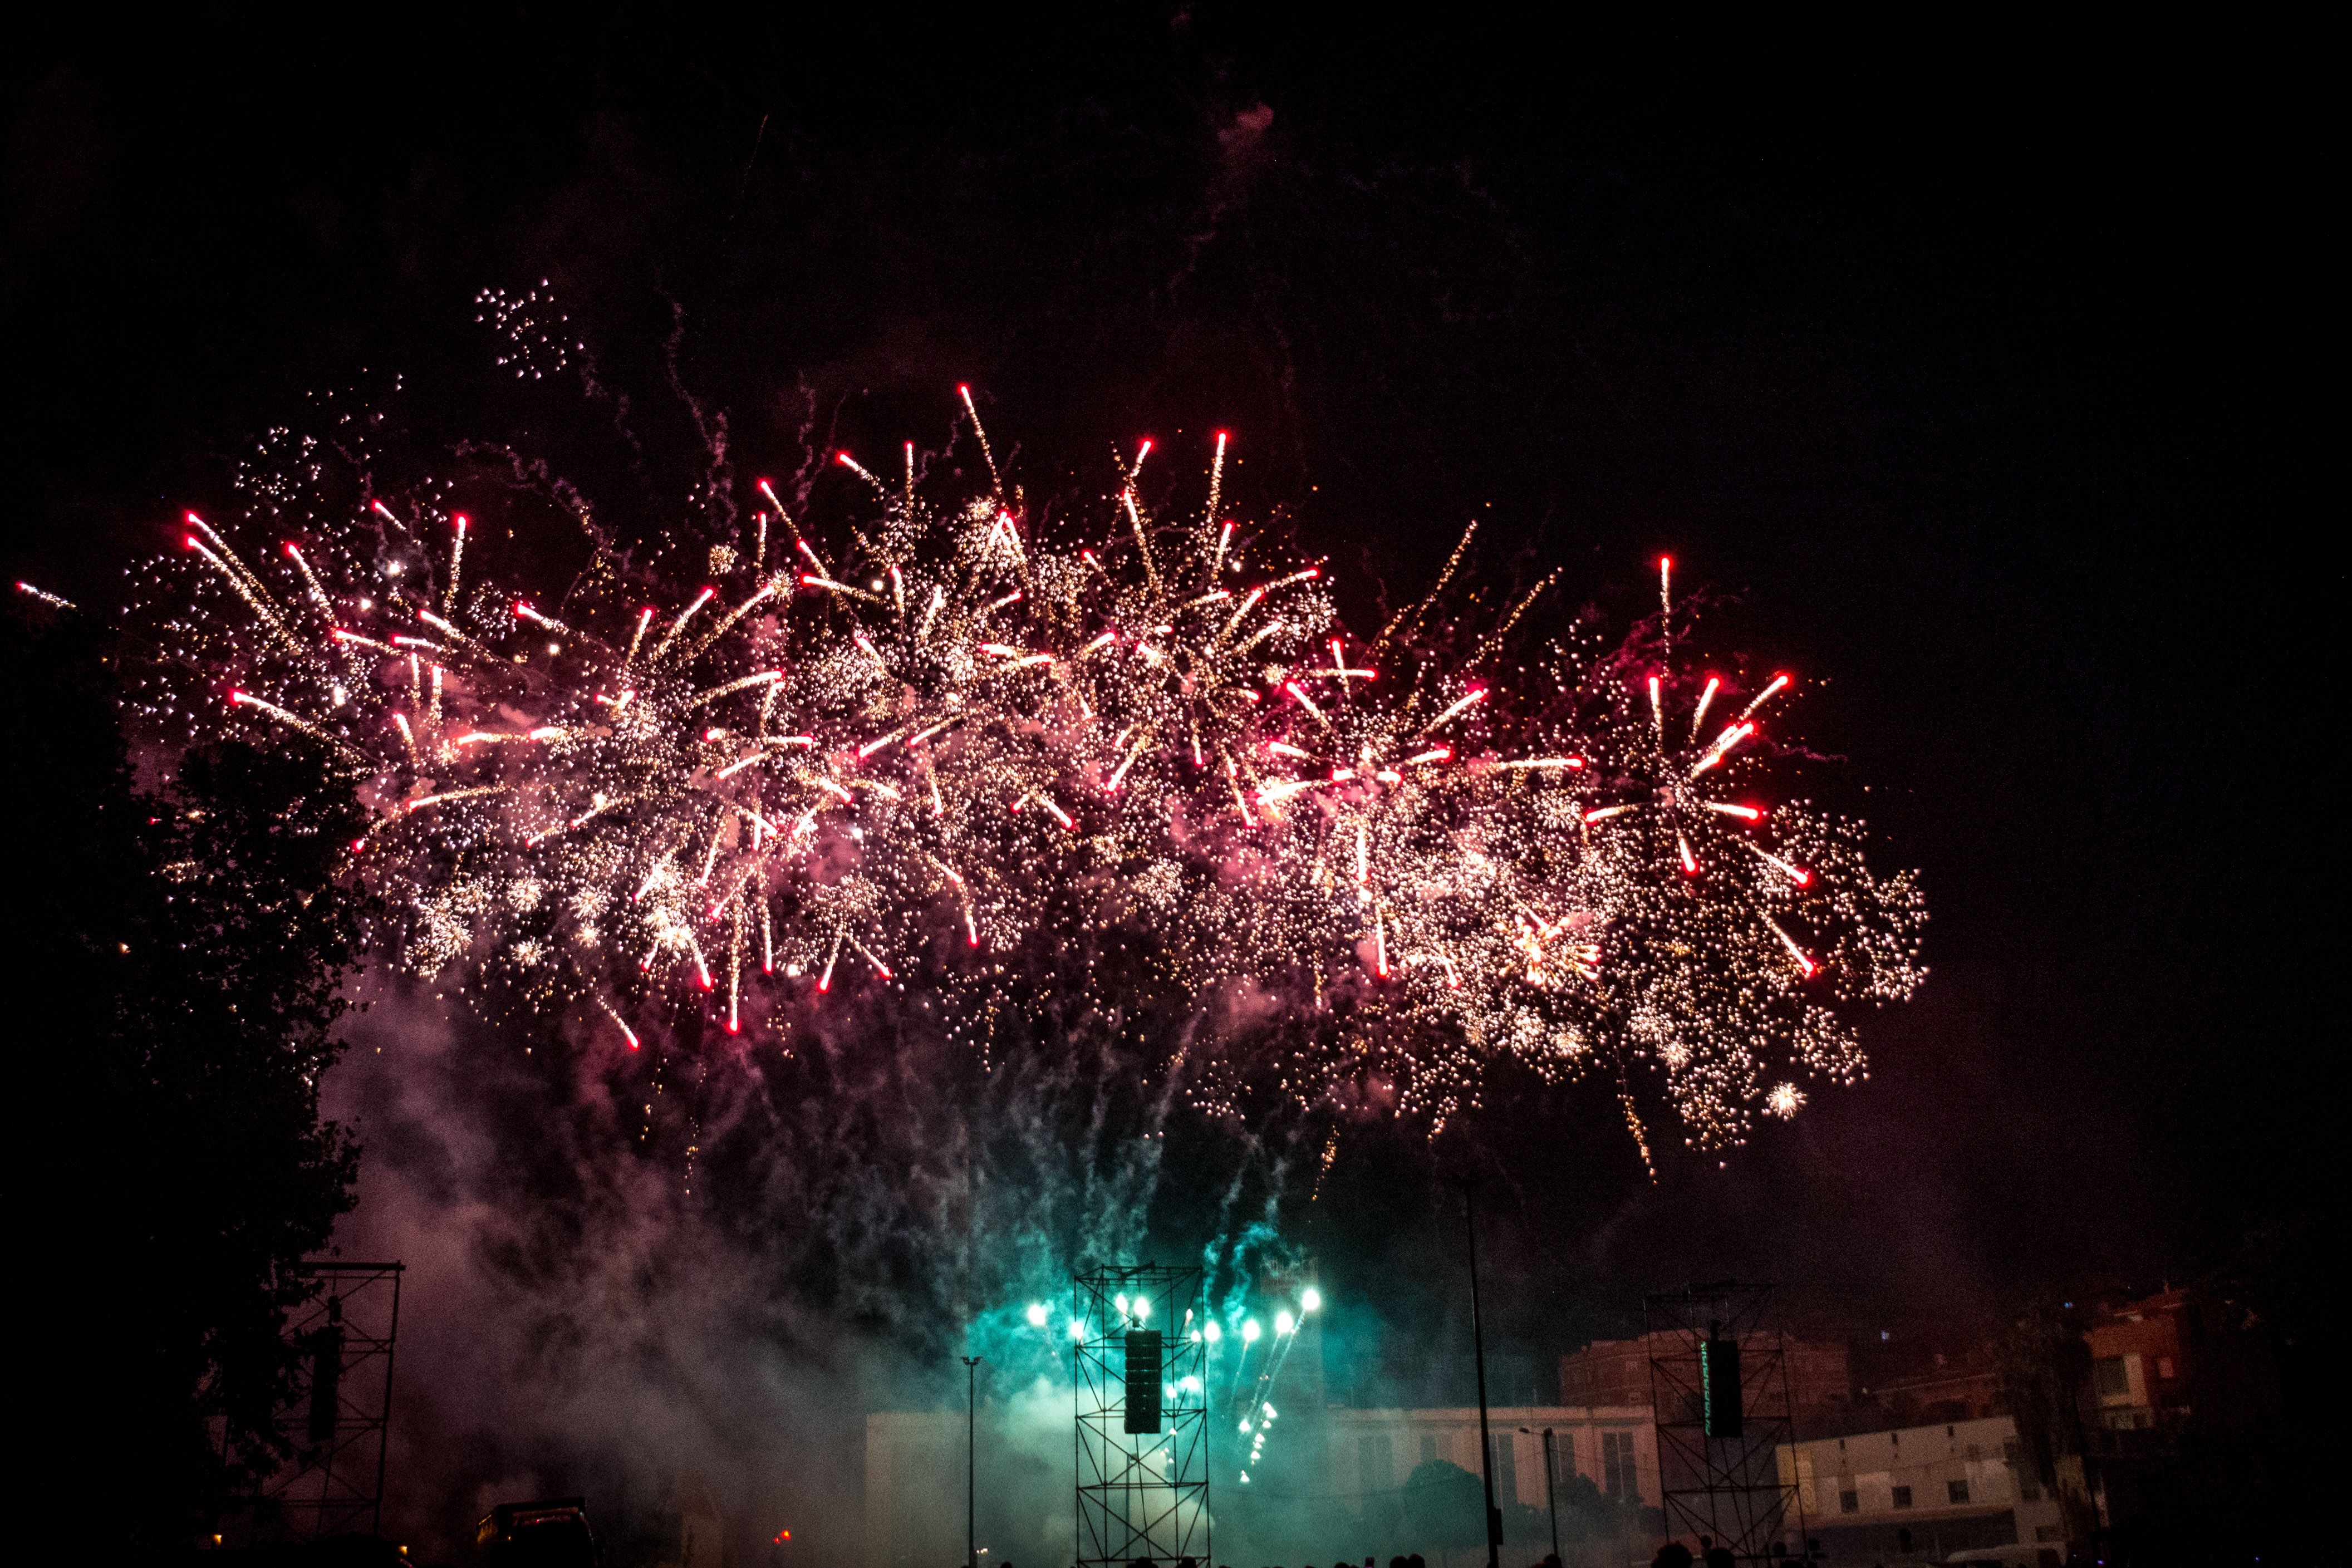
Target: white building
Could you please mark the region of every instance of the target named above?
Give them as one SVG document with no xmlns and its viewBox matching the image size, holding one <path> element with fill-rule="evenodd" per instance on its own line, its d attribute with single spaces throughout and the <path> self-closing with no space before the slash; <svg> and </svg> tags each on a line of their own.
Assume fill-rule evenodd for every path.
<svg viewBox="0 0 2352 1568">
<path fill-rule="evenodd" d="M 1659 1500 L 1655 1442 L 1648 1406 L 1491 1406 L 1487 1427 L 1495 1445 L 1496 1501 L 1543 1509 L 1547 1502 L 1541 1432 L 1552 1428 L 1559 1479 L 1586 1476 L 1603 1497 L 1629 1506 L 1655 1506 Z M 1404 1409 L 1332 1408 L 1322 1412 L 1332 1496 L 1364 1504 L 1401 1489 L 1418 1464 L 1438 1458 L 1479 1474 L 1478 1410 L 1471 1406 Z"/>
<path fill-rule="evenodd" d="M 1906 1553 L 1940 1563 L 1957 1551 L 2014 1549 L 1979 1560 L 2056 1568 L 2065 1552 L 2059 1504 L 2037 1482 L 2011 1418 L 2006 1416 L 1800 1442 L 1779 1449 L 1782 1484 L 1796 1487 L 1806 1518 L 1806 1534 L 1822 1542 L 1832 1564 L 1889 1562 Z"/>
</svg>

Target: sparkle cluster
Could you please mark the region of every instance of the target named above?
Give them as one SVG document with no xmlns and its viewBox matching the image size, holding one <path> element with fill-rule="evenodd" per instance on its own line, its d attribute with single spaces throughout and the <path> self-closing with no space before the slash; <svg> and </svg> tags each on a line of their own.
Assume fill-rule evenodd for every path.
<svg viewBox="0 0 2352 1568">
<path fill-rule="evenodd" d="M 1471 628 L 1444 608 L 1469 538 L 1433 592 L 1367 641 L 1344 627 L 1320 566 L 1225 513 L 1220 434 L 1201 506 L 1158 514 L 1139 489 L 1150 443 L 1126 458 L 1085 538 L 1060 538 L 1007 489 L 967 391 L 960 429 L 990 476 L 986 492 L 936 497 L 908 445 L 889 478 L 844 452 L 830 465 L 864 487 L 858 524 L 814 538 L 765 479 L 746 487 L 739 537 L 690 557 L 709 572 L 683 582 L 599 543 L 586 570 L 554 584 L 505 581 L 531 551 L 483 537 L 435 486 L 358 497 L 342 524 L 289 505 L 326 459 L 283 432 L 247 485 L 240 525 L 188 515 L 181 555 L 159 567 L 152 614 L 165 648 L 143 703 L 187 729 L 246 724 L 334 754 L 375 814 L 352 865 L 387 896 L 386 949 L 409 967 L 599 1019 L 628 1046 L 684 998 L 749 1042 L 864 988 L 924 986 L 975 1036 L 1013 995 L 1090 996 L 1113 949 L 1186 1019 L 1153 1067 L 1201 1108 L 1238 1114 L 1273 1096 L 1307 1107 L 1446 1121 L 1479 1103 L 1497 1062 L 1610 1082 L 1647 1155 L 1641 1104 L 1662 1095 L 1696 1145 L 1717 1147 L 1805 1103 L 1799 1081 L 1851 1082 L 1864 1068 L 1848 1014 L 1912 993 L 1925 906 L 1909 877 L 1876 878 L 1863 862 L 1860 826 L 1766 792 L 1789 676 L 1750 689 L 1679 663 L 1667 568 L 1658 616 L 1621 648 L 1583 629 L 1522 648 L 1529 596 Z"/>
</svg>

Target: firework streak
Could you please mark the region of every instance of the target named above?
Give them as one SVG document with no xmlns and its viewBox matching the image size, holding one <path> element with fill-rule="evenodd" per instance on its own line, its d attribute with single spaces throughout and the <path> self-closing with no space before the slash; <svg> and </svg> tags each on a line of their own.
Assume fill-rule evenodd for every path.
<svg viewBox="0 0 2352 1568">
<path fill-rule="evenodd" d="M 738 544 L 711 549 L 708 579 L 664 585 L 599 561 L 577 581 L 510 587 L 488 537 L 419 497 L 367 499 L 347 527 L 286 539 L 189 515 L 184 551 L 160 570 L 166 660 L 148 700 L 156 713 L 326 748 L 376 814 L 352 861 L 397 912 L 385 947 L 417 973 L 474 975 L 625 1038 L 686 1001 L 747 1043 L 870 988 L 930 987 L 954 1013 L 1013 969 L 1037 993 L 1103 986 L 1090 961 L 1114 935 L 1187 1014 L 1183 1091 L 1202 1108 L 1235 1113 L 1260 1089 L 1302 1104 L 1446 1120 L 1478 1103 L 1492 1063 L 1510 1058 L 1549 1080 L 1599 1075 L 1644 1138 L 1633 1087 L 1658 1091 L 1696 1145 L 1738 1142 L 1758 1113 L 1794 1114 L 1801 1079 L 1849 1082 L 1863 1071 L 1849 1006 L 1906 998 L 1916 984 L 1924 905 L 1908 876 L 1877 879 L 1863 864 L 1859 826 L 1769 795 L 1774 724 L 1799 694 L 1786 674 L 1752 682 L 1678 664 L 1666 566 L 1659 616 L 1615 651 L 1582 632 L 1507 653 L 1524 601 L 1470 635 L 1429 599 L 1366 642 L 1343 628 L 1320 568 L 1216 511 L 1225 444 L 1220 435 L 1206 510 L 1155 516 L 1125 464 L 1099 528 L 1079 542 L 1047 540 L 996 477 L 989 493 L 939 504 L 914 477 L 889 482 L 843 453 L 868 499 L 849 538 L 807 538 L 764 480 Z"/>
</svg>

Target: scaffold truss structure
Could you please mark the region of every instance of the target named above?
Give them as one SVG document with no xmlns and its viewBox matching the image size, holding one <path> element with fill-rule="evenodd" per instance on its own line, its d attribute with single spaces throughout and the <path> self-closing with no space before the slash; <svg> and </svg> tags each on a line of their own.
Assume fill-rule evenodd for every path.
<svg viewBox="0 0 2352 1568">
<path fill-rule="evenodd" d="M 1780 1451 L 1794 1442 L 1791 1389 L 1784 1337 L 1769 1312 L 1771 1286 L 1725 1281 L 1645 1297 L 1645 1319 L 1661 1490 L 1667 1531 L 1674 1536 L 1708 1536 L 1741 1562 L 1769 1563 L 1772 1544 L 1805 1537 L 1802 1499 L 1792 1475 L 1783 1476 Z"/>
<path fill-rule="evenodd" d="M 1075 1277 L 1072 1315 L 1076 1397 L 1076 1562 L 1080 1568 L 1119 1568 L 1141 1557 L 1158 1563 L 1212 1562 L 1208 1472 L 1209 1431 L 1202 1272 L 1197 1269 L 1142 1265 L 1097 1268 Z"/>
<path fill-rule="evenodd" d="M 317 1281 L 316 1294 L 289 1316 L 285 1335 L 301 1356 L 296 1395 L 279 1410 L 277 1424 L 292 1457 L 264 1481 L 248 1506 L 253 1538 L 313 1541 L 352 1531 L 375 1532 L 380 1530 L 402 1264 L 320 1261 L 302 1264 L 297 1276 Z"/>
</svg>

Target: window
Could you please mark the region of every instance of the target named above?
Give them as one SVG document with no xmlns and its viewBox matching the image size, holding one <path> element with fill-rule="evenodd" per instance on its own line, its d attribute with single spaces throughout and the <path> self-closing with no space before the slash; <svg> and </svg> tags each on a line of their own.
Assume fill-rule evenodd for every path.
<svg viewBox="0 0 2352 1568">
<path fill-rule="evenodd" d="M 1636 1499 L 1638 1494 L 1633 1451 L 1633 1437 L 1632 1432 L 1614 1431 L 1602 1433 L 1603 1491 L 1612 1500 Z"/>
<path fill-rule="evenodd" d="M 1859 1511 L 1859 1498 L 1857 1490 L 1841 1490 L 1838 1494 L 1840 1512 L 1852 1513 Z"/>
<path fill-rule="evenodd" d="M 1893 1488 L 1893 1506 L 1897 1509 L 1906 1509 L 1912 1506 L 1912 1489 L 1906 1485 L 1899 1485 Z"/>
<path fill-rule="evenodd" d="M 1367 1494 L 1390 1490 L 1394 1485 L 1392 1470 L 1392 1438 L 1385 1434 L 1361 1436 L 1359 1443 L 1360 1489 Z"/>
<path fill-rule="evenodd" d="M 1968 1481 L 1964 1479 L 1951 1479 L 1947 1482 L 1948 1500 L 1950 1504 L 1967 1504 L 1969 1500 L 1969 1489 Z"/>
<path fill-rule="evenodd" d="M 2096 1358 L 2093 1365 L 2093 1379 L 2095 1391 L 2101 1397 L 2121 1397 L 2129 1396 L 2129 1380 L 2125 1359 L 2122 1355 Z"/>
</svg>

